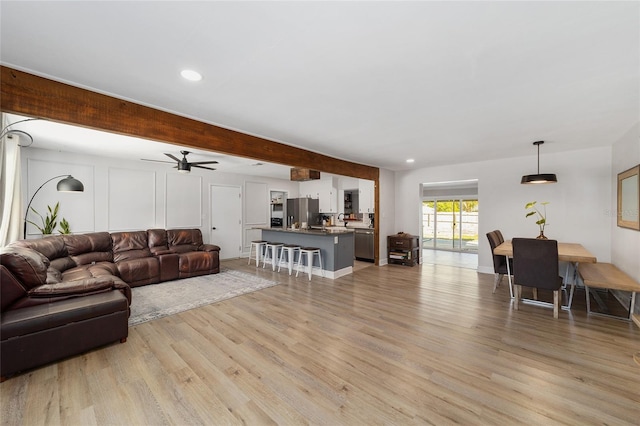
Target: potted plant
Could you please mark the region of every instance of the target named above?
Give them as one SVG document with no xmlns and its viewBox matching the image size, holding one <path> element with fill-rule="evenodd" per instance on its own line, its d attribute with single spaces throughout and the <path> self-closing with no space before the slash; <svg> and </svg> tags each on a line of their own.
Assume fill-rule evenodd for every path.
<svg viewBox="0 0 640 426">
<path fill-rule="evenodd" d="M 536 207 L 537 202 L 533 201 L 526 204 L 525 209 L 528 211 L 525 217 L 529 217 L 533 215 L 537 215 L 537 219 L 536 223 L 540 229 L 540 233 L 537 239 L 548 239 L 544 234 L 544 230 L 546 225 L 546 206 L 550 202 L 542 202 L 539 204 L 543 206 L 543 213 Z"/>
<path fill-rule="evenodd" d="M 59 201 L 53 208 L 47 205 L 48 213 L 45 218 L 31 206 L 31 210 L 39 216 L 43 225 L 41 226 L 31 221 L 27 221 L 33 225 L 44 235 L 52 234 L 55 229 L 57 225 L 57 218 L 59 207 Z"/>
<path fill-rule="evenodd" d="M 31 206 L 31 210 L 39 216 L 43 225 L 41 226 L 31 221 L 27 221 L 36 227 L 43 235 L 48 235 L 53 233 L 57 225 L 57 217 L 59 209 L 59 202 L 52 208 L 51 206 L 47 206 L 48 212 L 46 216 L 44 217 L 37 211 Z M 70 225 L 66 219 L 67 218 L 62 218 L 59 228 L 58 232 L 61 234 L 71 234 Z"/>
</svg>

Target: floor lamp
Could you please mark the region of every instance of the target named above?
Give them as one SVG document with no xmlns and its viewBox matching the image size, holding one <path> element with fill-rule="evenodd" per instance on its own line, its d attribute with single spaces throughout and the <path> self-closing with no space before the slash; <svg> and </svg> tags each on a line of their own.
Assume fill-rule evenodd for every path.
<svg viewBox="0 0 640 426">
<path fill-rule="evenodd" d="M 57 192 L 84 192 L 84 185 L 78 180 L 74 178 L 70 175 L 60 175 L 52 178 L 44 182 L 35 192 L 31 198 L 27 206 L 24 219 L 24 234 L 23 238 L 26 239 L 27 231 L 27 218 L 29 210 L 33 200 L 42 187 L 52 180 L 59 178 L 64 177 L 64 179 L 60 180 L 57 185 Z"/>
</svg>

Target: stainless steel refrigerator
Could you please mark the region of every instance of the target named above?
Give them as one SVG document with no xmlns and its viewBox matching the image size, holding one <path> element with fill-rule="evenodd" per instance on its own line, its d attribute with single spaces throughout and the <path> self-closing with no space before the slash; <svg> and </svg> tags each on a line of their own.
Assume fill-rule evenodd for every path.
<svg viewBox="0 0 640 426">
<path fill-rule="evenodd" d="M 292 199 L 287 199 L 287 227 L 291 227 L 293 223 L 298 223 L 298 227 L 304 222 L 311 226 L 321 225 L 321 216 L 319 213 L 319 200 L 310 198 L 296 198 Z"/>
</svg>

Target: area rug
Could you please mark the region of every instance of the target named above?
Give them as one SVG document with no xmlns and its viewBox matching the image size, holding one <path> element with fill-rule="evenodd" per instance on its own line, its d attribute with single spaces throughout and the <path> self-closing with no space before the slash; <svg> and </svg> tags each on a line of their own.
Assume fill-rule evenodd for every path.
<svg viewBox="0 0 640 426">
<path fill-rule="evenodd" d="M 280 284 L 277 282 L 260 278 L 247 273 L 228 269 L 224 269 L 220 273 L 148 285 L 132 288 L 132 295 L 131 314 L 129 320 L 129 327 L 152 320 L 161 318 L 213 303 Z"/>
</svg>

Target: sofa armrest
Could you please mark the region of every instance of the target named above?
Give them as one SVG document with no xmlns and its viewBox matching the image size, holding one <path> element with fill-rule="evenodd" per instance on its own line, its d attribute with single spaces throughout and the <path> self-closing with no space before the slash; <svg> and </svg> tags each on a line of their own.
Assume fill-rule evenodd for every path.
<svg viewBox="0 0 640 426">
<path fill-rule="evenodd" d="M 27 295 L 27 291 L 9 270 L 5 266 L 0 264 L 0 281 L 1 285 L 0 300 L 0 311 L 4 312 L 11 304 Z"/>
<path fill-rule="evenodd" d="M 204 244 L 199 247 L 198 251 L 203 251 L 207 252 L 216 251 L 220 251 L 220 247 L 216 245 L 210 244 Z"/>
</svg>

